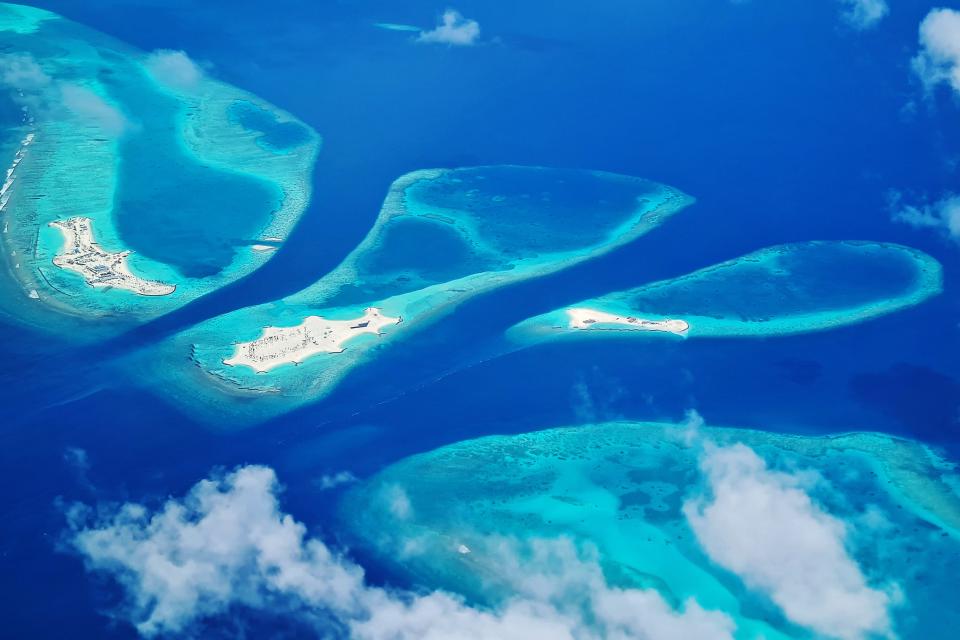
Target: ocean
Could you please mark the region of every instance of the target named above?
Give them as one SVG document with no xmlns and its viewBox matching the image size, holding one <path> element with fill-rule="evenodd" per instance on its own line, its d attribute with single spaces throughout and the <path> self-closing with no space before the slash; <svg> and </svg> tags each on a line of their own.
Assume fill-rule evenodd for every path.
<svg viewBox="0 0 960 640">
<path fill-rule="evenodd" d="M 65 504 L 154 501 L 182 494 L 214 469 L 254 463 L 272 465 L 284 486 L 283 508 L 331 543 L 356 541 L 338 519 L 339 492 L 321 489 L 319 478 L 343 470 L 365 479 L 403 458 L 471 438 L 614 420 L 679 421 L 693 408 L 710 424 L 805 435 L 874 430 L 935 445 L 949 460 L 960 461 L 960 252 L 954 242 L 891 220 L 891 193 L 919 202 L 952 191 L 956 182 L 957 108 L 948 94 L 926 100 L 908 65 L 927 4 L 902 0 L 878 30 L 860 33 L 838 23 L 836 3 L 615 0 L 603 3 L 497 3 L 463 0 L 455 8 L 483 25 L 482 43 L 473 47 L 418 46 L 409 32 L 376 28 L 384 22 L 431 27 L 444 7 L 430 2 L 349 1 L 308 3 L 291 0 L 188 3 L 184 0 L 41 0 L 36 4 L 143 50 L 184 50 L 213 76 L 294 115 L 324 139 L 313 171 L 311 203 L 283 246 L 260 269 L 162 316 L 93 344 L 65 331 L 53 335 L 0 320 L 3 485 L 0 548 L 3 637 L 136 638 L 133 628 L 108 616 L 123 596 L 115 583 L 88 575 L 79 557 L 64 552 Z M 697 202 L 638 240 L 558 273 L 510 284 L 465 302 L 429 327 L 392 344 L 345 377 L 330 395 L 249 427 L 215 410 L 199 415 L 168 399 L 160 377 L 136 366 L 157 345 L 215 316 L 296 293 L 331 271 L 368 233 L 393 180 L 414 170 L 486 165 L 525 165 L 614 172 L 667 184 L 695 197 Z M 812 240 L 857 240 L 896 243 L 919 249 L 943 264 L 944 292 L 919 306 L 836 330 L 784 337 L 663 340 L 612 339 L 547 343 L 519 350 L 503 333 L 520 321 L 579 301 L 681 275 L 777 244 Z M 200 227 L 229 220 L 238 204 L 231 199 L 200 200 L 182 191 L 164 198 L 206 208 L 191 215 Z M 356 555 L 374 583 L 410 579 L 360 549 Z M 304 630 L 251 613 L 251 630 L 298 638 Z M 272 131 L 263 144 L 290 144 L 297 132 Z M 232 637 L 231 625 L 213 622 L 206 635 Z M 210 267 L 193 255 L 183 269 Z M 254 189 L 239 205 L 269 196 Z"/>
</svg>

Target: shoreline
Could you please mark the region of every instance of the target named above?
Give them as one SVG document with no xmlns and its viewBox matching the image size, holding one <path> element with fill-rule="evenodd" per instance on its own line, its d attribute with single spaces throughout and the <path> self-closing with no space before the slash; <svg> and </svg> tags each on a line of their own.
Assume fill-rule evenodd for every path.
<svg viewBox="0 0 960 640">
<path fill-rule="evenodd" d="M 316 315 L 307 316 L 300 324 L 290 327 L 267 326 L 263 328 L 260 336 L 252 341 L 236 343 L 233 356 L 222 361 L 227 366 L 246 366 L 259 373 L 265 373 L 284 364 L 298 365 L 309 357 L 324 353 L 333 354 L 345 352 L 345 343 L 358 336 L 370 334 L 380 336 L 384 327 L 400 324 L 403 317 L 389 317 L 382 314 L 379 308 L 369 306 L 359 318 L 344 320 L 332 320 Z"/>
<path fill-rule="evenodd" d="M 248 307 L 208 320 L 181 333 L 181 338 L 173 342 L 189 349 L 195 366 L 209 375 L 200 377 L 212 400 L 236 394 L 247 396 L 251 391 L 265 398 L 281 396 L 288 408 L 325 399 L 355 367 L 372 359 L 376 348 L 422 330 L 470 298 L 513 283 L 541 277 L 597 257 L 636 239 L 696 201 L 678 189 L 632 176 L 614 176 L 635 181 L 645 198 L 597 244 L 543 255 L 515 258 L 509 268 L 479 272 L 406 292 L 363 300 L 345 307 L 323 306 L 333 293 L 361 277 L 361 257 L 379 247 L 384 227 L 397 217 L 426 217 L 433 214 L 419 210 L 415 203 L 407 201 L 408 187 L 419 181 L 436 179 L 456 169 L 419 169 L 398 177 L 387 191 L 380 212 L 368 234 L 338 265 L 316 282 L 282 299 L 282 317 L 272 308 L 278 301 Z M 405 320 L 403 327 L 391 327 L 378 342 L 361 341 L 338 358 L 319 358 L 321 354 L 341 352 L 341 346 L 294 348 L 289 353 L 251 359 L 247 349 L 285 321 L 303 328 L 308 316 L 341 318 L 366 306 Z M 273 407 L 264 406 L 265 417 L 287 410 L 279 403 Z M 550 167 L 505 165 L 512 168 L 545 171 Z M 275 369 L 281 364 L 303 365 L 306 369 Z M 484 240 L 471 235 L 470 243 L 486 248 Z M 474 232 L 470 219 L 456 222 Z M 194 401 L 184 398 L 182 404 L 196 409 Z"/>
<path fill-rule="evenodd" d="M 170 128 L 151 130 L 151 135 L 173 136 L 185 155 L 226 174 L 244 175 L 268 185 L 274 194 L 268 216 L 240 243 L 231 262 L 220 273 L 199 278 L 184 277 L 174 266 L 137 251 L 141 247 L 120 238 L 114 197 L 121 165 L 129 159 L 122 156 L 119 136 L 106 135 L 70 111 L 24 111 L 22 124 L 10 128 L 6 149 L 12 157 L 4 180 L 0 180 L 0 226 L 9 274 L 10 294 L 0 308 L 18 323 L 42 329 L 63 324 L 94 337 L 103 332 L 95 324 L 107 319 L 122 323 L 143 323 L 253 272 L 270 259 L 311 203 L 312 174 L 323 138 L 293 115 L 240 87 L 237 87 L 205 72 L 195 87 L 181 90 L 160 84 L 150 73 L 146 63 L 150 53 L 52 12 L 38 11 L 46 19 L 62 21 L 64 48 L 38 49 L 38 64 L 58 69 L 65 50 L 77 43 L 83 54 L 70 62 L 77 75 L 89 84 L 89 89 L 120 112 L 126 109 L 125 100 L 107 92 L 96 70 L 109 67 L 116 72 L 115 81 L 164 94 L 177 102 Z M 302 146 L 285 155 L 271 154 L 251 142 L 254 134 L 230 122 L 226 112 L 229 105 L 242 99 L 273 113 L 279 122 L 295 122 L 305 127 L 307 135 Z M 66 257 L 76 245 L 63 251 L 55 223 L 63 220 L 62 202 L 82 203 L 82 209 L 68 214 L 87 216 L 96 228 L 96 238 L 89 239 L 103 253 L 90 256 L 104 269 L 96 276 L 76 262 L 67 266 Z M 29 37 L 29 46 L 43 45 L 51 36 L 43 32 Z M 91 290 L 72 281 L 78 273 L 90 285 Z M 113 264 L 119 252 L 129 256 L 126 262 Z M 116 60 L 100 56 L 106 50 L 116 54 Z M 240 244 L 258 245 L 244 251 Z"/>
<path fill-rule="evenodd" d="M 94 239 L 91 219 L 86 217 L 75 217 L 64 220 L 50 222 L 49 226 L 59 229 L 65 239 L 60 252 L 55 255 L 53 263 L 58 267 L 81 275 L 89 286 L 96 288 L 113 288 L 122 289 L 143 296 L 163 296 L 172 294 L 176 289 L 176 285 L 144 279 L 134 275 L 130 270 L 127 261 L 130 251 L 113 253 L 103 250 Z"/>
<path fill-rule="evenodd" d="M 691 327 L 687 321 L 680 319 L 651 320 L 632 316 L 624 316 L 585 307 L 567 308 L 566 313 L 570 320 L 569 328 L 583 331 L 594 330 L 620 331 L 625 330 L 664 332 L 685 336 Z M 596 325 L 619 325 L 616 327 L 600 327 Z"/>
<path fill-rule="evenodd" d="M 844 240 L 840 241 L 811 241 L 773 246 L 680 276 L 610 293 L 578 302 L 574 307 L 561 307 L 520 321 L 505 330 L 509 339 L 522 345 L 557 339 L 614 336 L 647 330 L 673 333 L 683 337 L 712 338 L 760 338 L 814 333 L 854 325 L 913 307 L 943 292 L 943 268 L 935 258 L 919 250 L 894 243 Z M 826 309 L 792 310 L 764 319 L 743 318 L 734 311 L 725 311 L 726 316 L 712 315 L 709 308 L 698 308 L 694 305 L 682 311 L 684 325 L 666 325 L 672 321 L 660 314 L 653 303 L 646 303 L 650 308 L 638 308 L 636 297 L 651 292 L 670 292 L 672 287 L 683 287 L 708 275 L 733 271 L 743 264 L 757 264 L 788 251 L 826 249 L 833 246 L 868 252 L 887 252 L 891 259 L 909 259 L 913 282 L 908 290 L 896 292 L 890 297 L 879 297 L 850 306 L 837 305 Z M 654 321 L 643 318 L 648 313 L 664 319 Z M 603 311 L 603 307 L 616 308 L 616 312 Z"/>
<path fill-rule="evenodd" d="M 4 211 L 9 200 L 12 194 L 10 190 L 16 179 L 16 170 L 26 155 L 27 150 L 29 146 L 35 138 L 35 133 L 31 130 L 22 140 L 18 149 L 10 166 L 6 171 L 5 181 L 0 189 L 0 214 Z"/>
</svg>

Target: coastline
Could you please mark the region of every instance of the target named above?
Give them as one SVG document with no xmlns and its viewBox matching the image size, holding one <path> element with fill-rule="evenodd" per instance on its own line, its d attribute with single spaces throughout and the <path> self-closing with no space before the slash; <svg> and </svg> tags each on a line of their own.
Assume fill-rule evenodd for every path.
<svg viewBox="0 0 960 640">
<path fill-rule="evenodd" d="M 112 253 L 101 250 L 94 237 L 91 218 L 76 217 L 49 223 L 49 226 L 56 228 L 62 233 L 64 241 L 62 250 L 54 257 L 53 264 L 58 267 L 76 273 L 82 277 L 89 286 L 96 288 L 114 288 L 123 289 L 142 296 L 165 296 L 174 293 L 176 285 L 142 279 L 134 275 L 130 270 L 126 259 L 130 251 Z"/>
<path fill-rule="evenodd" d="M 569 319 L 569 328 L 579 330 L 604 331 L 602 330 L 621 331 L 626 330 L 660 332 L 670 333 L 681 336 L 686 335 L 690 328 L 690 324 L 686 321 L 681 319 L 674 319 L 654 320 L 612 313 L 584 307 L 568 308 L 565 311 Z"/>
<path fill-rule="evenodd" d="M 120 140 L 130 132 L 106 132 L 68 110 L 49 112 L 31 109 L 23 116 L 30 139 L 29 152 L 15 156 L 14 172 L 0 188 L 0 219 L 4 230 L 5 260 L 24 296 L 6 297 L 1 304 L 5 314 L 20 324 L 54 333 L 68 328 L 76 340 L 98 339 L 119 327 L 154 318 L 252 272 L 272 257 L 275 247 L 236 252 L 229 264 L 213 277 L 185 277 L 171 265 L 150 258 L 121 239 L 113 210 L 123 157 Z M 54 70 L 59 59 L 69 57 L 77 70 L 76 81 L 121 114 L 126 106 L 113 100 L 97 77 L 100 68 L 111 68 L 120 82 L 150 81 L 156 89 L 174 97 L 179 105 L 174 136 L 185 152 L 221 172 L 245 175 L 270 185 L 277 192 L 277 206 L 250 241 L 269 235 L 283 239 L 309 205 L 312 173 L 321 139 L 309 126 L 253 95 L 205 75 L 199 79 L 195 92 L 174 92 L 154 82 L 145 65 L 147 54 L 103 34 L 43 10 L 28 10 L 25 15 L 0 15 L 0 20 L 57 21 L 65 35 L 60 37 L 60 48 L 50 54 L 43 48 L 44 36 L 34 28 L 23 30 L 37 41 L 24 40 L 24 55 L 31 55 L 59 82 Z M 57 202 L 83 203 L 74 214 L 90 219 L 97 232 L 96 243 L 106 254 L 134 249 L 125 262 L 129 277 L 146 281 L 177 282 L 177 295 L 142 295 L 122 287 L 97 287 L 97 293 L 53 266 L 63 242 L 48 233 L 49 225 L 65 217 Z M 307 139 L 288 155 L 273 154 L 252 142 L 253 134 L 227 119 L 226 107 L 238 100 L 247 100 L 276 115 L 279 120 L 299 123 L 307 133 Z M 101 57 L 103 49 L 110 49 L 114 62 Z"/>
<path fill-rule="evenodd" d="M 206 321 L 179 334 L 164 345 L 165 358 L 175 357 L 180 349 L 188 349 L 195 365 L 210 376 L 197 377 L 204 389 L 205 404 L 216 403 L 220 411 L 230 410 L 229 394 L 224 394 L 223 386 L 233 384 L 245 397 L 266 396 L 274 399 L 263 408 L 265 417 L 325 398 L 351 370 L 368 362 L 376 351 L 407 335 L 420 332 L 467 300 L 506 285 L 554 273 L 603 254 L 636 239 L 695 201 L 676 189 L 637 178 L 599 172 L 583 172 L 601 177 L 612 176 L 640 189 L 647 199 L 613 226 L 598 243 L 576 249 L 512 259 L 503 269 L 479 272 L 386 297 L 357 297 L 357 301 L 340 306 L 326 304 L 344 287 L 365 279 L 360 260 L 371 252 L 377 251 L 384 239 L 384 230 L 391 220 L 406 216 L 420 217 L 454 225 L 476 251 L 498 251 L 476 235 L 466 214 L 460 213 L 459 219 L 441 220 L 433 210 L 422 211 L 407 198 L 407 188 L 421 180 L 434 180 L 458 170 L 416 170 L 397 179 L 387 192 L 379 216 L 365 238 L 332 271 L 312 285 L 281 300 L 242 309 Z M 235 356 L 236 344 L 257 341 L 269 327 L 300 326 L 309 315 L 338 320 L 356 317 L 361 309 L 376 307 L 387 317 L 403 317 L 403 323 L 386 325 L 375 341 L 361 340 L 342 353 L 319 351 L 291 367 L 274 368 L 263 374 L 250 367 L 233 367 L 223 363 Z M 509 170 L 554 171 L 546 168 L 506 166 Z M 187 405 L 195 405 L 197 398 L 183 395 Z M 244 412 L 253 414 L 250 403 L 244 403 Z"/>
<path fill-rule="evenodd" d="M 309 357 L 322 353 L 343 353 L 349 342 L 358 336 L 368 334 L 381 336 L 383 327 L 402 323 L 402 317 L 385 317 L 375 306 L 365 309 L 363 316 L 350 320 L 332 320 L 316 315 L 309 316 L 296 326 L 290 327 L 267 326 L 256 340 L 236 344 L 233 356 L 222 361 L 227 366 L 246 366 L 259 373 L 265 373 L 277 367 L 287 364 L 298 365 Z"/>
<path fill-rule="evenodd" d="M 689 309 L 681 314 L 688 327 L 680 336 L 706 338 L 763 338 L 826 331 L 863 322 L 915 306 L 943 292 L 943 267 L 932 257 L 918 250 L 900 245 L 859 241 L 810 242 L 766 248 L 730 261 L 708 267 L 683 276 L 593 298 L 523 320 L 508 329 L 506 335 L 511 341 L 521 344 L 531 344 L 554 339 L 579 339 L 591 337 L 615 337 L 641 333 L 632 323 L 614 321 L 618 317 L 653 318 L 660 322 L 670 321 L 655 309 L 634 308 L 633 298 L 641 296 L 647 291 L 668 290 L 708 274 L 734 268 L 741 263 L 757 263 L 771 255 L 798 247 L 814 248 L 833 245 L 875 251 L 892 251 L 892 256 L 909 258 L 915 271 L 915 280 L 909 291 L 891 297 L 881 298 L 854 306 L 815 310 L 803 313 L 792 312 L 762 320 L 709 315 L 709 308 Z M 562 319 L 573 310 L 584 308 L 603 314 L 608 321 L 585 327 L 565 323 Z"/>
</svg>

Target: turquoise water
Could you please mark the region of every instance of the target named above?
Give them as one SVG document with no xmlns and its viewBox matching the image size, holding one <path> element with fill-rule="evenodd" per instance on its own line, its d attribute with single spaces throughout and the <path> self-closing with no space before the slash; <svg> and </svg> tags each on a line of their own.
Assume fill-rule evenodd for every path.
<svg viewBox="0 0 960 640">
<path fill-rule="evenodd" d="M 442 216 L 451 211 L 469 211 L 478 236 L 506 255 L 529 256 L 539 253 L 570 250 L 601 241 L 643 204 L 644 182 L 632 177 L 598 172 L 555 169 L 544 171 L 528 167 L 498 166 L 460 169 L 432 180 L 419 182 L 407 189 L 408 206 L 422 213 L 433 213 Z"/>
<path fill-rule="evenodd" d="M 184 331 L 162 348 L 170 352 L 150 361 L 159 376 L 185 392 L 173 396 L 194 410 L 243 411 L 242 420 L 262 418 L 250 405 L 255 401 L 271 414 L 327 395 L 354 366 L 370 358 L 397 336 L 424 329 L 462 302 L 478 294 L 512 283 L 551 273 L 606 252 L 649 231 L 692 202 L 689 197 L 666 186 L 627 176 L 536 167 L 507 166 L 418 171 L 399 178 L 390 188 L 374 227 L 363 241 L 338 267 L 305 290 L 276 301 L 231 312 Z M 313 314 L 330 319 L 358 318 L 366 307 L 377 307 L 388 317 L 402 318 L 402 323 L 384 327 L 379 336 L 366 335 L 345 341 L 343 353 L 318 353 L 299 363 L 284 363 L 262 374 L 249 367 L 223 364 L 235 351 L 235 343 L 256 340 L 267 326 L 294 327 Z M 180 361 L 188 353 L 197 366 L 185 376 L 172 376 L 167 361 Z M 578 212 L 592 224 L 572 223 Z M 234 399 L 239 392 L 248 401 L 239 406 Z"/>
<path fill-rule="evenodd" d="M 492 255 L 485 256 L 469 243 L 466 238 L 448 223 L 434 219 L 419 217 L 400 217 L 384 228 L 381 241 L 376 250 L 361 256 L 356 263 L 361 277 L 374 279 L 385 274 L 408 274 L 419 277 L 423 282 L 437 283 L 462 277 L 475 273 L 497 269 L 499 265 Z"/>
<path fill-rule="evenodd" d="M 171 96 L 163 94 L 141 69 L 119 63 L 105 82 L 106 91 L 135 121 L 136 127 L 123 137 L 114 216 L 121 239 L 129 248 L 153 259 L 173 266 L 185 277 L 202 278 L 217 275 L 234 260 L 237 251 L 249 244 L 281 205 L 282 193 L 277 186 L 252 176 L 215 169 L 203 163 L 183 146 L 178 128 L 183 106 Z"/>
<path fill-rule="evenodd" d="M 625 325 L 599 322 L 586 329 L 570 328 L 566 308 L 583 308 L 652 320 L 681 319 L 689 323 L 688 336 L 764 336 L 811 332 L 860 322 L 918 304 L 943 291 L 942 270 L 938 262 L 927 254 L 900 245 L 865 242 L 808 242 L 772 247 L 683 276 L 593 298 L 525 320 L 511 328 L 507 335 L 521 343 L 563 336 L 650 334 Z"/>
<path fill-rule="evenodd" d="M 280 121 L 274 113 L 248 101 L 237 101 L 230 107 L 229 114 L 230 118 L 248 130 L 257 131 L 262 134 L 258 139 L 258 143 L 270 150 L 281 153 L 303 144 L 310 140 L 310 132 L 304 125 L 291 121 Z"/>
<path fill-rule="evenodd" d="M 623 587 L 655 588 L 676 605 L 693 596 L 704 607 L 724 610 L 737 621 L 738 638 L 805 638 L 809 635 L 786 622 L 775 606 L 706 558 L 682 513 L 683 502 L 700 491 L 699 447 L 686 444 L 684 426 L 627 422 L 584 425 L 511 436 L 495 436 L 461 442 L 399 461 L 347 493 L 341 505 L 342 521 L 367 550 L 407 576 L 488 602 L 511 595 L 498 587 L 498 567 L 485 562 L 501 538 L 524 540 L 565 536 L 597 545 L 608 581 Z M 904 604 L 891 609 L 899 637 L 949 638 L 960 621 L 960 613 L 952 603 L 956 571 L 960 569 L 960 505 L 956 470 L 919 444 L 874 434 L 811 438 L 747 430 L 703 428 L 699 435 L 719 444 L 743 443 L 753 448 L 773 469 L 819 473 L 823 480 L 809 489 L 824 510 L 850 526 L 849 547 L 871 584 L 882 586 L 893 580 L 904 595 Z M 400 515 L 391 506 L 399 490 L 409 499 L 409 512 Z M 461 544 L 472 550 L 468 556 L 456 551 Z"/>
<path fill-rule="evenodd" d="M 909 296 L 920 281 L 918 256 L 911 251 L 881 244 L 844 242 L 826 243 L 811 242 L 766 250 L 671 282 L 646 287 L 624 295 L 622 301 L 636 309 L 649 309 L 665 314 L 693 313 L 718 318 L 736 318 L 746 322 L 766 321 L 778 317 L 844 308 L 867 306 L 885 299 Z"/>
<path fill-rule="evenodd" d="M 1 112 L 9 115 L 5 137 L 16 143 L 32 136 L 8 194 L 1 239 L 6 244 L 2 310 L 18 322 L 85 341 L 116 333 L 131 324 L 161 315 L 253 271 L 270 256 L 250 249 L 266 235 L 274 246 L 282 242 L 310 201 L 309 177 L 321 140 L 312 130 L 254 96 L 202 74 L 191 87 L 169 87 L 151 75 L 150 58 L 135 49 L 48 12 L 13 7 L 0 16 L 3 46 L 44 76 L 42 82 L 8 87 Z M 53 260 L 63 249 L 63 236 L 50 223 L 78 216 L 91 218 L 94 239 L 105 252 L 131 252 L 126 261 L 132 275 L 176 286 L 172 294 L 143 297 L 120 288 L 89 286 L 81 275 L 54 266 Z M 263 132 L 247 130 L 229 118 L 229 106 L 241 102 L 252 105 L 279 123 L 301 127 L 302 142 L 281 155 L 257 143 Z"/>
<path fill-rule="evenodd" d="M 65 301 L 106 326 L 103 312 L 138 321 L 195 302 L 103 345 L 73 349 L 78 330 L 31 332 L 4 325 L 1 467 L 6 473 L 0 564 L 5 596 L 4 635 L 13 638 L 131 638 L 124 596 L 136 577 L 86 574 L 81 558 L 57 552 L 65 524 L 59 506 L 79 501 L 95 506 L 135 501 L 152 511 L 216 469 L 252 463 L 272 465 L 284 486 L 280 508 L 338 551 L 351 540 L 329 510 L 349 485 L 326 490 L 320 480 L 345 471 L 366 479 L 401 458 L 461 440 L 619 416 L 654 421 L 694 406 L 725 424 L 820 434 L 862 428 L 944 443 L 960 453 L 959 252 L 932 231 L 891 222 L 886 190 L 903 189 L 905 204 L 957 188 L 950 162 L 958 119 L 948 88 L 905 121 L 904 102 L 925 102 L 906 61 L 918 51 L 917 25 L 930 4 L 890 1 L 891 15 L 873 32 L 856 32 L 838 23 L 839 2 L 613 2 L 472 3 L 458 8 L 482 23 L 482 43 L 470 48 L 418 45 L 413 34 L 371 28 L 381 19 L 432 27 L 444 7 L 434 2 L 188 2 L 178 0 L 41 0 L 141 46 L 183 48 L 215 76 L 271 99 L 334 136 L 311 176 L 308 143 L 280 151 L 266 143 L 271 126 L 247 128 L 229 113 L 239 101 L 288 117 L 244 90 L 204 84 L 193 97 L 158 87 L 183 106 L 182 143 L 209 169 L 253 173 L 283 188 L 285 199 L 274 220 L 294 221 L 312 183 L 318 196 L 287 244 L 281 227 L 261 233 L 282 250 L 254 255 L 237 247 L 233 265 L 200 281 L 138 252 L 130 260 L 139 274 L 178 280 L 177 297 L 145 301 L 118 291 L 89 291 L 76 275 L 48 268 L 62 242 L 45 222 L 72 212 L 94 216 L 105 248 L 125 250 L 112 211 L 124 153 L 120 141 L 61 112 L 56 122 L 43 121 L 10 205 L 4 256 L 15 250 L 23 271 L 44 270 L 54 289 L 0 277 L 0 309 Z M 687 593 L 723 608 L 768 640 L 794 635 L 776 608 L 706 561 L 677 512 L 703 478 L 663 428 L 633 447 L 629 429 L 614 430 L 606 441 L 589 428 L 573 436 L 504 438 L 501 446 L 461 448 L 459 458 L 430 457 L 391 477 L 411 487 L 412 521 L 384 519 L 379 496 L 351 505 L 382 539 L 354 555 L 371 582 L 426 593 L 442 584 L 491 600 L 503 594 L 487 550 L 487 534 L 569 536 L 599 544 L 610 583 L 658 589 L 676 606 Z M 499 162 L 604 168 L 662 179 L 697 194 L 700 203 L 637 242 L 554 275 L 518 283 L 546 265 L 504 258 L 461 214 L 423 218 L 408 199 L 344 270 L 324 278 L 371 226 L 392 179 L 413 168 Z M 816 470 L 837 490 L 811 489 L 819 503 L 853 527 L 852 548 L 874 586 L 890 575 L 904 593 L 897 638 L 951 640 L 957 635 L 957 525 L 925 456 L 841 440 L 842 454 L 811 450 L 741 434 L 778 469 Z M 906 310 L 939 289 L 936 265 L 918 253 L 923 282 L 900 289 L 871 281 L 862 297 L 823 285 L 833 302 L 821 307 L 811 292 L 764 290 L 766 277 L 788 287 L 773 263 L 740 282 L 758 294 L 725 297 L 702 285 L 676 294 L 690 303 L 691 338 L 588 340 L 514 352 L 499 337 L 514 322 L 581 300 L 599 300 L 632 313 L 657 312 L 605 294 L 691 273 L 761 248 L 819 238 L 862 238 L 914 245 L 944 263 L 945 294 Z M 267 323 L 296 325 L 306 313 L 354 317 L 369 302 L 388 302 L 406 317 L 401 332 L 346 345 L 347 351 L 262 375 L 217 365 L 234 340 L 254 336 Z M 81 81 L 114 103 L 108 83 L 143 55 L 91 32 L 37 32 L 36 14 L 13 24 L 23 40 L 0 38 L 11 49 L 33 46 L 54 77 Z M 265 612 L 236 607 L 192 630 L 199 636 L 269 638 L 338 634 L 270 601 Z M 504 197 L 533 236 L 515 255 L 537 254 L 543 217 L 526 210 L 538 190 L 521 186 Z M 222 433 L 261 417 L 266 403 L 282 412 L 336 389 L 326 400 L 242 432 Z M 430 559 L 404 559 L 390 553 L 407 532 L 420 533 Z M 252 593 L 246 570 L 240 581 L 216 580 L 212 590 Z M 496 213 L 497 189 L 479 187 L 479 210 Z M 197 322 L 272 299 L 276 300 L 186 331 Z M 564 266 L 584 258 L 579 249 L 549 259 Z M 838 325 L 859 322 L 840 331 L 780 337 Z M 323 283 L 299 296 L 287 295 L 319 277 Z M 207 403 L 204 420 L 180 409 Z M 10 8 L 0 4 L 0 30 L 10 25 Z M 474 551 L 466 559 L 451 549 L 464 542 Z M 147 357 L 116 364 L 133 349 Z M 18 125 L 16 106 L 0 115 Z M 162 349 L 152 345 L 183 330 Z M 43 300 L 26 298 L 33 285 Z M 585 208 L 605 198 L 582 198 Z"/>
<path fill-rule="evenodd" d="M 45 21 L 56 17 L 55 15 L 46 11 L 23 5 L 4 3 L 0 8 L 0 29 L 14 33 L 32 33 Z"/>
</svg>

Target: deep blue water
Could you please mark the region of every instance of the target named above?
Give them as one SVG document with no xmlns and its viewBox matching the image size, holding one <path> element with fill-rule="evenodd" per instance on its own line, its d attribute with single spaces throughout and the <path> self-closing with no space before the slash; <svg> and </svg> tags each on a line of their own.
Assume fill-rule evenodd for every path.
<svg viewBox="0 0 960 640">
<path fill-rule="evenodd" d="M 469 210 L 475 219 L 479 235 L 496 249 L 524 255 L 532 251 L 567 251 L 599 243 L 641 207 L 638 199 L 653 190 L 647 183 L 620 176 L 563 170 L 501 166 L 471 168 L 446 175 L 436 180 L 418 182 L 407 189 L 407 199 L 420 208 L 443 215 L 444 210 Z"/>
<path fill-rule="evenodd" d="M 407 270 L 412 270 L 422 278 L 435 282 L 443 282 L 488 269 L 496 268 L 496 263 L 478 256 L 462 236 L 445 223 L 415 218 L 406 219 L 400 218 L 388 226 L 379 249 L 359 261 L 360 267 L 374 273 L 390 273 Z"/>
<path fill-rule="evenodd" d="M 178 103 L 165 95 L 137 70 L 121 66 L 123 81 L 107 81 L 111 96 L 128 110 L 136 128 L 130 135 L 124 137 L 116 203 L 118 231 L 131 248 L 149 257 L 172 265 L 187 277 L 206 277 L 215 275 L 230 264 L 239 245 L 247 244 L 279 205 L 279 195 L 273 185 L 249 176 L 217 170 L 198 161 L 195 156 L 183 148 L 176 130 Z"/>
<path fill-rule="evenodd" d="M 57 500 L 138 499 L 181 493 L 217 465 L 259 462 L 274 465 L 286 485 L 285 508 L 333 541 L 339 534 L 329 510 L 335 495 L 318 491 L 311 479 L 347 467 L 361 477 L 406 454 L 488 432 L 511 433 L 598 417 L 677 418 L 694 406 L 712 423 L 816 433 L 867 428 L 931 440 L 960 457 L 960 295 L 960 250 L 937 237 L 889 222 L 886 201 L 891 188 L 934 198 L 957 183 L 950 159 L 959 148 L 956 107 L 947 96 L 925 105 L 907 67 L 927 3 L 902 0 L 877 32 L 856 34 L 838 24 L 835 3 L 791 0 L 734 4 L 714 0 L 496 3 L 466 0 L 456 6 L 499 41 L 467 50 L 413 46 L 405 34 L 373 29 L 373 21 L 431 25 L 442 6 L 424 1 L 308 3 L 293 0 L 218 2 L 107 0 L 66 0 L 38 3 L 144 49 L 184 49 L 224 79 L 296 115 L 325 137 L 314 178 L 314 203 L 285 246 L 257 273 L 104 347 L 73 351 L 14 327 L 0 336 L 0 399 L 4 407 L 0 460 L 4 527 L 0 531 L 0 589 L 4 637 L 133 637 L 131 630 L 98 614 L 117 600 L 116 590 L 85 575 L 78 559 L 54 552 L 63 524 Z M 348 379 L 328 400 L 247 432 L 232 434 L 206 429 L 107 367 L 86 365 L 219 313 L 297 291 L 332 268 L 368 231 L 391 181 L 417 168 L 508 163 L 608 170 L 667 183 L 697 197 L 698 203 L 638 242 L 571 270 L 495 292 L 466 304 L 431 332 L 415 335 Z M 522 319 L 574 301 L 695 270 L 773 244 L 814 239 L 861 239 L 900 242 L 926 251 L 945 264 L 946 293 L 922 306 L 872 322 L 831 332 L 773 340 L 592 341 L 580 346 L 552 344 L 503 355 L 502 330 Z M 87 450 L 91 469 L 81 474 L 63 459 L 70 446 Z"/>
</svg>

